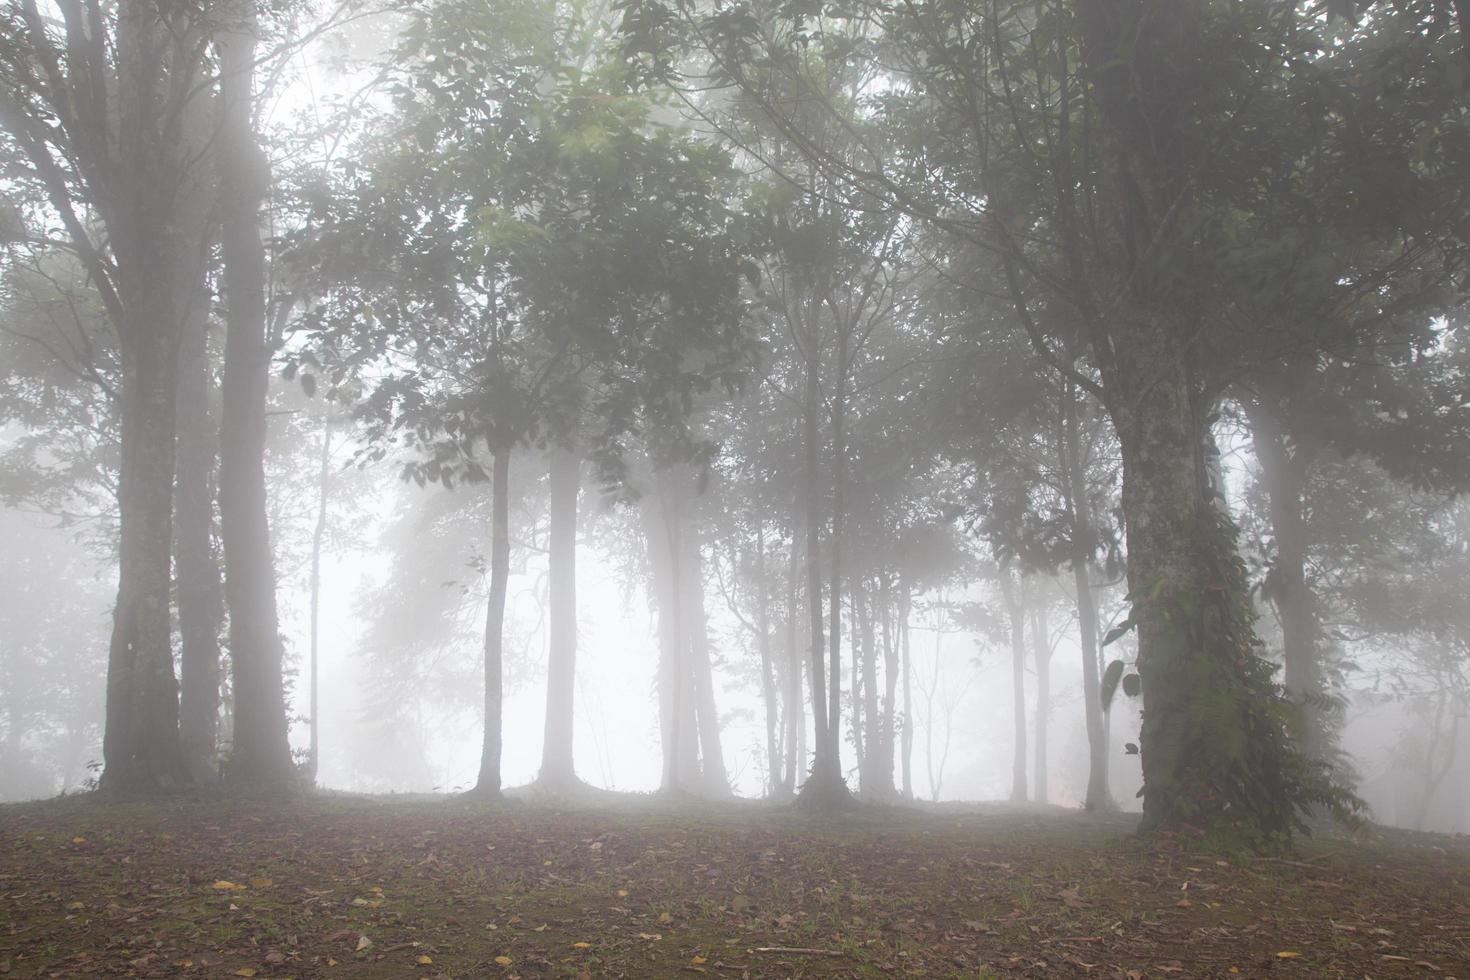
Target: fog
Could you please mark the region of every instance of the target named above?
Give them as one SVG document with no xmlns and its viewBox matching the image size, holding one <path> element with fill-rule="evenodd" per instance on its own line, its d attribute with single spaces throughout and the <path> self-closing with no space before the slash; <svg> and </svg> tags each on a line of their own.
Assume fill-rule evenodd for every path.
<svg viewBox="0 0 1470 980">
<path fill-rule="evenodd" d="M 367 794 L 647 794 L 900 803 L 992 802 L 1163 814 L 1248 811 L 1267 832 L 1357 815 L 1405 829 L 1470 833 L 1470 545 L 1463 204 L 1464 158 L 1432 133 L 1464 122 L 1452 96 L 1411 106 L 1402 133 L 1380 118 L 1300 136 L 1321 118 L 1291 62 L 1249 68 L 1278 101 L 1261 108 L 1237 85 L 1229 45 L 1181 85 L 1248 114 L 1260 145 L 1238 140 L 1196 100 L 1166 118 L 1135 119 L 1110 63 L 1055 70 L 1027 60 L 1035 95 L 1013 92 L 1006 59 L 1073 42 L 1025 12 L 995 29 L 1019 32 L 985 69 L 944 72 L 924 22 L 885 8 L 814 23 L 780 14 L 736 44 L 690 9 L 681 34 L 644 8 L 502 3 L 254 12 L 207 24 L 205 55 L 176 50 L 143 68 L 202 80 L 138 148 L 120 137 L 129 91 L 98 88 L 77 118 L 63 91 L 120 67 L 121 49 L 44 78 L 31 69 L 79 28 L 46 3 L 6 47 L 0 279 L 0 799 L 283 786 Z M 1380 37 L 1415 70 L 1462 42 L 1452 27 L 1303 15 L 1323 70 L 1346 104 L 1371 106 L 1357 67 Z M 1297 772 L 1279 799 L 1229 800 L 1231 786 Z M 1234 179 L 1282 166 L 1288 188 Z M 1095 95 L 1102 114 L 1072 106 L 1072 85 Z M 1155 146 L 1138 134 L 1178 126 Z"/>
</svg>

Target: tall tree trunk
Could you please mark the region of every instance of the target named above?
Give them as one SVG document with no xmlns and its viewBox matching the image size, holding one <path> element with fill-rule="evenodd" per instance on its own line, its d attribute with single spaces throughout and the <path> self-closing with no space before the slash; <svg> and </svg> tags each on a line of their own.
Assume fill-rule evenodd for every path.
<svg viewBox="0 0 1470 980">
<path fill-rule="evenodd" d="M 878 644 L 877 612 L 875 605 L 883 601 L 882 593 L 865 590 L 862 599 L 863 615 L 859 624 L 863 634 L 862 677 L 864 748 L 862 792 L 870 798 L 886 800 L 891 794 L 891 753 L 888 760 L 889 780 L 886 789 L 882 778 L 884 748 L 883 721 L 879 708 L 877 669 Z"/>
<path fill-rule="evenodd" d="M 210 398 L 212 375 L 208 346 L 208 297 L 200 290 L 193 295 L 181 349 L 177 402 L 176 556 L 177 594 L 181 646 L 179 736 L 184 762 L 190 777 L 199 784 L 215 782 L 220 690 L 220 631 L 223 615 L 221 574 L 214 552 L 214 488 L 217 430 L 211 426 Z"/>
<path fill-rule="evenodd" d="M 806 324 L 805 376 L 803 410 L 804 469 L 806 478 L 804 528 L 806 538 L 807 568 L 806 604 L 809 620 L 809 671 L 815 727 L 815 749 L 812 769 L 802 792 L 820 795 L 841 781 L 840 759 L 836 737 L 839 715 L 828 708 L 826 671 L 822 656 L 825 646 L 823 624 L 819 529 L 821 525 L 821 478 L 818 418 L 821 405 L 818 344 L 819 338 L 818 310 L 814 303 Z"/>
<path fill-rule="evenodd" d="M 688 595 L 683 583 L 687 574 L 684 517 L 684 482 L 676 466 L 658 469 L 654 475 L 655 490 L 644 501 L 643 513 L 658 610 L 660 725 L 663 765 L 661 789 L 667 792 L 688 792 L 694 789 L 699 778 L 698 737 L 690 656 Z"/>
<path fill-rule="evenodd" d="M 802 690 L 802 662 L 799 623 L 800 574 L 801 568 L 797 525 L 793 522 L 787 593 L 786 652 L 788 663 L 786 677 L 785 710 L 787 757 L 783 788 L 786 793 L 794 793 L 802 777 L 806 760 L 806 731 L 804 705 Z"/>
<path fill-rule="evenodd" d="M 769 586 L 766 569 L 764 522 L 757 518 L 756 594 L 758 642 L 761 662 L 761 674 L 767 750 L 767 794 L 776 795 L 782 782 L 781 759 L 781 747 L 778 735 L 780 724 L 775 666 L 773 658 L 770 633 Z"/>
<path fill-rule="evenodd" d="M 549 613 L 550 627 L 546 709 L 540 781 L 549 786 L 566 789 L 576 783 L 573 755 L 575 666 L 577 647 L 576 554 L 577 506 L 580 484 L 580 456 L 563 449 L 554 449 L 550 461 L 550 590 Z"/>
<path fill-rule="evenodd" d="M 1071 524 L 1071 565 L 1076 593 L 1083 680 L 1084 711 L 1089 750 L 1088 780 L 1084 804 L 1088 810 L 1110 810 L 1116 808 L 1108 786 L 1108 734 L 1101 697 L 1098 636 L 1099 624 L 1096 602 L 1091 585 L 1091 567 L 1094 544 L 1094 528 L 1081 447 L 1075 387 L 1069 382 L 1063 385 L 1062 398 L 1063 431 L 1061 441 L 1064 509 Z"/>
<path fill-rule="evenodd" d="M 1031 608 L 1031 624 L 1037 680 L 1034 725 L 1034 786 L 1033 797 L 1036 802 L 1049 803 L 1048 738 L 1050 698 L 1050 663 L 1052 652 L 1045 608 L 1040 601 Z"/>
<path fill-rule="evenodd" d="M 910 637 L 911 600 L 907 585 L 905 585 L 900 599 L 899 624 L 901 641 L 900 650 L 902 663 L 903 702 L 904 708 L 901 733 L 902 785 L 903 797 L 907 800 L 914 800 L 912 755 L 913 748 L 912 659 Z"/>
<path fill-rule="evenodd" d="M 842 557 L 845 515 L 845 485 L 847 477 L 846 410 L 848 331 L 839 323 L 832 412 L 833 474 L 828 596 L 829 612 L 828 717 L 828 752 L 833 762 L 832 776 L 836 779 L 830 788 L 840 797 L 847 795 L 840 762 L 842 596 L 843 571 Z M 852 683 L 858 683 L 855 674 Z"/>
<path fill-rule="evenodd" d="M 328 524 L 328 507 L 330 495 L 331 421 L 324 417 L 322 421 L 321 449 L 319 463 L 317 512 L 313 533 L 310 573 L 309 672 L 310 691 L 309 726 L 310 734 L 306 780 L 314 786 L 316 782 L 320 759 L 319 684 L 320 611 L 321 601 L 321 568 L 325 537 Z"/>
<path fill-rule="evenodd" d="M 876 785 L 881 799 L 890 800 L 897 795 L 894 778 L 896 711 L 896 693 L 898 677 L 896 625 L 892 616 L 893 601 L 891 585 L 885 577 L 880 591 L 881 629 L 883 656 L 884 692 L 878 738 L 878 761 L 875 767 Z"/>
<path fill-rule="evenodd" d="M 1025 692 L 1025 666 L 1026 654 L 1025 631 L 1025 601 L 1019 593 L 1024 587 L 1024 582 L 1018 584 L 1009 569 L 1001 569 L 1001 580 L 1003 595 L 1009 617 L 1012 654 L 1013 718 L 1013 748 L 1011 802 L 1024 802 L 1028 799 L 1027 780 L 1027 746 Z"/>
<path fill-rule="evenodd" d="M 201 69 L 199 48 L 191 41 L 193 10 L 160 7 L 154 0 L 121 0 L 117 5 L 115 115 L 97 118 L 83 145 L 73 147 L 106 228 L 115 260 L 115 294 L 108 306 L 118 332 L 122 379 L 120 388 L 121 444 L 119 475 L 119 585 L 108 658 L 101 786 L 106 790 L 129 793 L 168 790 L 190 781 L 179 743 L 179 694 L 174 672 L 170 620 L 170 597 L 178 355 L 185 322 L 177 300 L 202 282 L 210 186 L 199 171 L 209 155 L 200 120 L 206 99 L 196 94 Z M 54 166 L 49 147 L 34 139 L 24 145 L 41 168 Z M 95 86 L 73 94 L 100 112 Z M 57 93 L 54 97 L 73 105 L 72 93 Z M 99 129 L 115 118 L 114 132 Z"/>
<path fill-rule="evenodd" d="M 1269 514 L 1276 549 L 1265 593 L 1278 611 L 1282 635 L 1285 689 L 1300 703 L 1303 717 L 1302 736 L 1307 750 L 1320 758 L 1328 750 L 1326 722 L 1316 702 L 1325 692 L 1317 642 L 1320 627 L 1316 610 L 1316 597 L 1306 578 L 1308 534 L 1304 514 L 1304 494 L 1312 453 L 1301 441 L 1290 439 L 1280 414 L 1290 410 L 1283 403 L 1267 404 L 1247 399 L 1244 404 L 1251 427 L 1253 444 L 1267 493 Z"/>
<path fill-rule="evenodd" d="M 849 725 L 849 738 L 852 744 L 857 763 L 861 788 L 866 790 L 866 759 L 867 741 L 864 729 L 864 700 L 863 675 L 865 658 L 863 650 L 865 614 L 862 605 L 862 591 L 860 585 L 855 585 L 850 589 L 852 613 L 850 619 L 851 663 L 849 670 L 850 678 L 851 701 Z"/>
<path fill-rule="evenodd" d="M 233 785 L 258 789 L 284 789 L 293 781 L 282 674 L 283 649 L 279 633 L 265 483 L 266 410 L 271 352 L 266 334 L 265 253 L 259 230 L 260 210 L 269 182 L 268 162 L 255 140 L 252 117 L 256 27 L 253 3 L 243 2 L 230 12 L 235 19 L 218 36 L 221 118 L 219 165 L 227 334 L 222 391 L 220 504 L 235 706 L 234 744 L 226 776 Z"/>
<path fill-rule="evenodd" d="M 728 774 L 724 762 L 720 737 L 720 723 L 715 700 L 707 619 L 704 602 L 703 564 L 696 530 L 691 524 L 686 526 L 681 536 L 688 551 L 684 560 L 688 632 L 687 647 L 693 685 L 693 704 L 697 719 L 701 766 L 700 774 L 703 794 L 722 798 L 730 793 Z"/>
<path fill-rule="evenodd" d="M 509 443 L 493 447 L 491 491 L 492 529 L 489 584 L 484 645 L 484 725 L 481 760 L 476 785 L 472 793 L 479 798 L 494 799 L 500 796 L 502 785 L 501 761 L 503 738 L 503 644 L 510 547 L 508 514 L 509 480 L 512 447 Z"/>
</svg>

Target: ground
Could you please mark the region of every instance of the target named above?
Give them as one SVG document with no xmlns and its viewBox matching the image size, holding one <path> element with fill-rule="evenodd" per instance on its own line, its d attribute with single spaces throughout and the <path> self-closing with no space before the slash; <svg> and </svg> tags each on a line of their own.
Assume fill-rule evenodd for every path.
<svg viewBox="0 0 1470 980">
<path fill-rule="evenodd" d="M 1291 857 L 1230 859 L 1138 844 L 1126 816 L 1099 818 L 1055 808 L 963 807 L 858 809 L 832 818 L 751 804 L 675 805 L 643 799 L 603 805 L 316 796 L 277 805 L 214 799 L 113 805 L 78 798 L 0 808 L 0 973 L 12 976 L 500 977 L 1032 977 L 1455 977 L 1470 980 L 1470 839 L 1379 832 L 1303 843 Z"/>
</svg>

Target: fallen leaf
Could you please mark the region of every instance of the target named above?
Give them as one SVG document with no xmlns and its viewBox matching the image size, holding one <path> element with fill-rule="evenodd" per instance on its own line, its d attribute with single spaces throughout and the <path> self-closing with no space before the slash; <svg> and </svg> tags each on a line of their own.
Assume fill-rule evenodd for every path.
<svg viewBox="0 0 1470 980">
<path fill-rule="evenodd" d="M 333 967 L 338 965 L 338 961 L 333 958 L 329 957 L 326 961 L 326 966 Z"/>
<path fill-rule="evenodd" d="M 74 844 L 82 844 L 86 843 L 87 839 L 81 836 L 74 836 L 71 841 Z"/>
<path fill-rule="evenodd" d="M 503 955 L 495 956 L 494 960 L 498 965 L 507 966 L 511 965 L 513 961 L 511 957 Z"/>
<path fill-rule="evenodd" d="M 590 948 L 591 944 L 587 942 L 579 941 L 571 944 L 571 949 L 585 949 Z"/>
<path fill-rule="evenodd" d="M 691 964 L 696 965 L 701 965 L 707 962 L 707 958 L 699 955 L 694 955 L 691 959 Z"/>
<path fill-rule="evenodd" d="M 250 967 L 243 967 L 234 971 L 233 975 L 246 978 L 255 977 L 257 974 L 257 970 Z"/>
<path fill-rule="evenodd" d="M 372 945 L 372 940 L 365 935 L 360 935 L 356 945 L 356 951 L 364 951 Z"/>
<path fill-rule="evenodd" d="M 626 889 L 619 889 L 617 892 L 618 897 L 623 898 L 627 897 L 631 893 Z"/>
<path fill-rule="evenodd" d="M 662 912 L 659 917 L 659 922 L 662 924 L 667 924 L 671 922 L 671 915 L 667 912 Z"/>
<path fill-rule="evenodd" d="M 657 941 L 662 939 L 662 935 L 657 933 L 639 933 L 639 938 L 650 941 Z"/>
<path fill-rule="evenodd" d="M 430 965 L 433 961 L 429 955 L 421 954 L 416 958 L 416 962 L 421 965 Z"/>
<path fill-rule="evenodd" d="M 266 877 L 253 877 L 249 879 L 249 887 L 258 888 L 267 888 L 273 886 L 273 879 Z"/>
<path fill-rule="evenodd" d="M 216 881 L 210 886 L 212 889 L 225 891 L 230 890 L 245 890 L 246 886 L 222 879 Z"/>
<path fill-rule="evenodd" d="M 174 961 L 174 966 L 184 968 L 193 967 L 193 960 L 185 958 Z"/>
<path fill-rule="evenodd" d="M 1279 951 L 1276 955 L 1278 959 L 1286 959 L 1299 958 L 1303 955 L 1299 952 L 1291 951 Z"/>
</svg>

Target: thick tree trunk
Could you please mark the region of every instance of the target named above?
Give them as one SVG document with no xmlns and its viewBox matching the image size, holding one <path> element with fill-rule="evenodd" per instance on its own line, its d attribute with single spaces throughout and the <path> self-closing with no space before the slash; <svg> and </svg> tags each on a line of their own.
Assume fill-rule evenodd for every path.
<svg viewBox="0 0 1470 980">
<path fill-rule="evenodd" d="M 503 738 L 503 657 L 504 627 L 510 551 L 508 514 L 509 476 L 512 447 L 508 444 L 494 447 L 492 467 L 492 534 L 484 648 L 484 726 L 481 763 L 473 796 L 489 799 L 499 798 L 502 787 L 501 762 Z"/>
<path fill-rule="evenodd" d="M 271 353 L 266 333 L 265 254 L 259 230 L 260 206 L 269 185 L 268 163 L 254 138 L 252 81 L 256 48 L 254 6 L 243 2 L 234 13 L 238 20 L 219 36 L 221 122 L 219 163 L 227 336 L 222 387 L 220 505 L 235 707 L 234 741 L 226 776 L 232 785 L 256 789 L 285 789 L 295 780 L 289 746 L 282 674 L 283 649 L 279 632 L 265 482 L 266 411 Z"/>
<path fill-rule="evenodd" d="M 660 726 L 663 761 L 661 789 L 666 792 L 688 792 L 694 789 L 699 778 L 697 730 L 688 637 L 687 591 L 683 585 L 687 570 L 685 566 L 683 483 L 672 467 L 655 472 L 655 490 L 644 499 L 643 514 L 658 613 Z"/>
<path fill-rule="evenodd" d="M 180 746 L 189 776 L 201 786 L 215 782 L 220 690 L 220 631 L 223 615 L 222 583 L 214 549 L 214 486 L 217 433 L 211 422 L 210 397 L 212 372 L 208 348 L 208 297 L 201 292 L 193 296 L 181 349 L 177 402 L 176 556 L 175 560 L 180 639 Z"/>
<path fill-rule="evenodd" d="M 1031 628 L 1037 679 L 1034 725 L 1033 778 L 1033 799 L 1041 804 L 1049 802 L 1048 741 L 1050 697 L 1050 663 L 1052 651 L 1044 606 L 1039 602 L 1031 609 Z"/>
<path fill-rule="evenodd" d="M 580 457 L 562 448 L 552 451 L 550 466 L 549 642 L 546 710 L 540 781 L 550 787 L 567 788 L 576 783 L 573 755 L 575 669 L 577 646 L 576 555 L 577 505 L 580 486 Z"/>
<path fill-rule="evenodd" d="M 1024 582 L 1018 584 L 1008 569 L 1002 569 L 1001 576 L 1002 591 L 1009 618 L 1012 656 L 1013 720 L 1013 748 L 1011 802 L 1023 802 L 1028 799 L 1027 778 L 1027 748 L 1025 686 L 1026 645 L 1025 640 L 1025 603 L 1018 590 L 1024 588 Z"/>
<path fill-rule="evenodd" d="M 120 523 L 118 593 L 108 660 L 101 787 L 124 793 L 165 791 L 190 781 L 178 740 L 179 698 L 171 646 L 170 597 L 178 355 L 184 325 L 178 297 L 193 294 L 202 278 L 209 188 L 199 172 L 208 162 L 207 144 L 199 124 L 205 99 L 195 94 L 200 68 L 198 48 L 184 39 L 191 31 L 191 11 L 161 8 L 150 0 L 121 0 L 116 9 L 116 115 L 114 132 L 88 132 L 85 145 L 74 139 L 79 164 L 106 227 L 115 261 L 115 302 L 109 305 L 118 334 L 122 374 L 120 390 L 121 443 L 118 497 Z M 95 107 L 95 90 L 74 93 Z M 27 154 L 42 157 L 51 165 L 48 148 Z"/>
<path fill-rule="evenodd" d="M 1091 570 L 1094 530 L 1082 453 L 1074 387 L 1068 382 L 1062 392 L 1063 431 L 1061 440 L 1064 505 L 1072 527 L 1071 562 L 1077 605 L 1083 681 L 1084 711 L 1089 750 L 1088 782 L 1084 804 L 1088 810 L 1110 810 L 1116 808 L 1108 786 L 1108 733 L 1101 699 L 1097 607 L 1091 584 Z"/>
<path fill-rule="evenodd" d="M 122 445 L 118 498 L 121 524 L 119 586 L 108 662 L 102 789 L 124 793 L 153 792 L 177 788 L 188 782 L 178 735 L 178 687 L 174 676 L 170 621 L 170 564 L 174 460 L 176 331 L 167 326 L 176 315 L 163 289 L 150 301 L 141 288 L 135 296 L 123 298 L 134 318 L 131 324 L 132 341 L 123 346 Z"/>
</svg>

